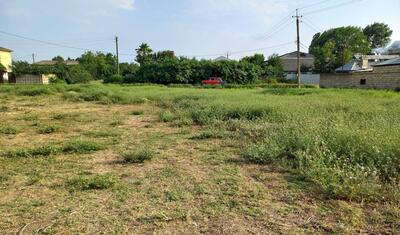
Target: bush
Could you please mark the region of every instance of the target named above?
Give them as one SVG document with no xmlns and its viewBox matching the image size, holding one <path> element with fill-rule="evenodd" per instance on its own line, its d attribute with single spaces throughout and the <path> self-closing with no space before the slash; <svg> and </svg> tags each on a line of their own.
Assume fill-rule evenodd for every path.
<svg viewBox="0 0 400 235">
<path fill-rule="evenodd" d="M 175 120 L 175 116 L 172 112 L 168 111 L 163 111 L 159 113 L 159 120 L 162 122 L 170 122 L 174 120 Z"/>
<path fill-rule="evenodd" d="M 126 163 L 143 163 L 146 161 L 150 161 L 153 157 L 154 153 L 151 151 L 147 149 L 142 149 L 144 150 L 140 150 L 128 152 L 122 154 L 123 161 Z"/>
<path fill-rule="evenodd" d="M 69 188 L 73 191 L 95 190 L 100 190 L 112 188 L 118 181 L 118 178 L 110 174 L 97 174 L 99 175 L 89 176 L 79 176 L 71 179 L 66 182 L 66 186 Z"/>
<path fill-rule="evenodd" d="M 66 84 L 66 81 L 62 79 L 57 76 L 53 77 L 51 77 L 49 81 L 51 84 Z"/>
<path fill-rule="evenodd" d="M 62 147 L 62 151 L 65 153 L 74 154 L 81 154 L 93 152 L 104 149 L 104 147 L 100 144 L 82 140 L 70 140 Z"/>
<path fill-rule="evenodd" d="M 45 86 L 39 87 L 30 86 L 28 87 L 24 87 L 20 89 L 17 90 L 17 95 L 28 96 L 35 96 L 48 95 L 53 93 L 49 88 Z"/>
<path fill-rule="evenodd" d="M 114 83 L 116 84 L 123 83 L 124 79 L 124 77 L 120 75 L 112 75 L 112 76 L 105 78 L 103 82 L 107 84 L 110 83 Z"/>
<path fill-rule="evenodd" d="M 89 72 L 85 70 L 82 66 L 78 65 L 73 65 L 75 66 L 70 66 L 65 75 L 65 79 L 69 84 L 86 83 L 87 83 L 94 79 L 93 78 Z"/>
</svg>

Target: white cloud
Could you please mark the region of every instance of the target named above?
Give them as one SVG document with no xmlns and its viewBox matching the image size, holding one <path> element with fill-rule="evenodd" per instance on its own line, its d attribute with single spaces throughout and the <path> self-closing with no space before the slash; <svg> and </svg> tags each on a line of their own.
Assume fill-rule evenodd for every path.
<svg viewBox="0 0 400 235">
<path fill-rule="evenodd" d="M 120 9 L 127 10 L 134 10 L 135 8 L 135 4 L 134 0 L 108 0 L 109 2 L 115 6 Z"/>
</svg>

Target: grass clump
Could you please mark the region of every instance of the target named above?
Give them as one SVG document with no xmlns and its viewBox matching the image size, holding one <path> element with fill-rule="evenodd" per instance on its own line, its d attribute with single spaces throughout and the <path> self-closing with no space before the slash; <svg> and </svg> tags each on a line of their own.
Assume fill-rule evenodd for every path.
<svg viewBox="0 0 400 235">
<path fill-rule="evenodd" d="M 93 152 L 101 150 L 105 149 L 103 148 L 105 147 L 101 144 L 93 142 L 82 140 L 71 140 L 64 144 L 64 145 L 62 148 L 62 152 L 72 154 L 81 154 Z"/>
<path fill-rule="evenodd" d="M 43 146 L 35 148 L 19 148 L 15 150 L 13 150 L 7 151 L 2 153 L 1 156 L 5 157 L 14 158 L 22 158 L 41 157 L 45 157 L 56 154 L 60 152 L 60 149 L 55 146 L 50 145 L 46 146 Z"/>
<path fill-rule="evenodd" d="M 163 122 L 173 122 L 171 121 L 175 120 L 175 115 L 170 111 L 167 110 L 165 111 L 160 112 L 158 116 L 160 121 Z"/>
<path fill-rule="evenodd" d="M 0 133 L 7 135 L 14 135 L 18 133 L 18 129 L 14 127 L 2 127 L 4 128 L 0 128 Z"/>
<path fill-rule="evenodd" d="M 118 178 L 115 176 L 111 174 L 96 174 L 98 175 L 90 176 L 78 176 L 71 179 L 67 180 L 66 185 L 71 191 L 77 191 L 96 190 L 102 190 L 111 188 L 115 186 L 118 182 Z"/>
<path fill-rule="evenodd" d="M 132 111 L 131 114 L 132 115 L 137 116 L 144 115 L 144 111 L 142 110 L 134 110 L 136 111 Z"/>
<path fill-rule="evenodd" d="M 49 125 L 41 127 L 38 131 L 39 134 L 49 134 L 54 133 L 60 130 L 60 127 L 56 125 Z"/>
<path fill-rule="evenodd" d="M 151 150 L 145 149 L 139 149 L 141 150 L 131 151 L 127 152 L 122 154 L 123 161 L 126 163 L 144 163 L 145 161 L 149 161 L 154 158 L 154 154 Z"/>
</svg>

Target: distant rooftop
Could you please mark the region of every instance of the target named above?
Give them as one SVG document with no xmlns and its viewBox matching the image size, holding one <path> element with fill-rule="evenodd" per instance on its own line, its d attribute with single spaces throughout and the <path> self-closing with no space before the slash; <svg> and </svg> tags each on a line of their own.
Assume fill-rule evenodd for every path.
<svg viewBox="0 0 400 235">
<path fill-rule="evenodd" d="M 38 65 L 55 65 L 60 62 L 59 61 L 47 60 L 42 60 L 44 61 L 39 61 L 33 64 Z M 66 60 L 68 61 L 61 61 L 61 63 L 68 65 L 79 65 L 79 61 L 69 60 L 71 61 Z"/>
<path fill-rule="evenodd" d="M 229 61 L 230 59 L 224 56 L 221 56 L 215 59 L 213 60 L 216 61 Z"/>
<path fill-rule="evenodd" d="M 400 57 L 398 57 L 396 58 L 382 62 L 375 65 L 373 66 L 387 66 L 400 65 Z"/>
<path fill-rule="evenodd" d="M 7 52 L 12 52 L 12 50 L 11 49 L 3 48 L 5 47 L 0 47 L 0 51 Z"/>
<path fill-rule="evenodd" d="M 295 52 L 291 52 L 280 56 L 282 58 L 297 58 L 297 51 L 293 51 Z M 300 56 L 301 58 L 305 58 L 314 59 L 314 56 L 311 54 L 304 52 L 300 52 Z"/>
</svg>

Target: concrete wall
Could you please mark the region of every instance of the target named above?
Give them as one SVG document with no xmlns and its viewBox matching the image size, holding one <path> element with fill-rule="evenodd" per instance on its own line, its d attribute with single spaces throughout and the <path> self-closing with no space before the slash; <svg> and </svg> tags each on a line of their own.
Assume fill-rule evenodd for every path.
<svg viewBox="0 0 400 235">
<path fill-rule="evenodd" d="M 374 71 L 366 72 L 349 73 L 341 74 L 339 73 L 335 74 L 321 74 L 320 83 L 320 87 L 331 88 L 364 88 L 387 89 L 393 89 L 400 88 L 400 65 L 394 65 L 390 66 L 384 66 L 374 67 Z M 362 81 L 365 81 L 365 85 L 362 84 Z"/>
<path fill-rule="evenodd" d="M 0 51 L 0 63 L 4 66 L 6 67 L 8 73 L 12 72 L 12 56 L 11 52 L 8 52 Z"/>
<path fill-rule="evenodd" d="M 49 84 L 50 77 L 51 78 L 56 76 L 52 74 L 50 74 L 34 75 L 30 74 L 27 74 L 19 76 L 16 79 L 16 84 Z"/>
<path fill-rule="evenodd" d="M 320 83 L 320 74 L 301 74 L 301 84 L 308 84 L 319 85 Z M 297 78 L 296 74 L 287 74 L 286 77 L 287 80 L 296 80 Z"/>
</svg>

